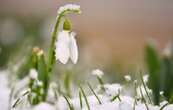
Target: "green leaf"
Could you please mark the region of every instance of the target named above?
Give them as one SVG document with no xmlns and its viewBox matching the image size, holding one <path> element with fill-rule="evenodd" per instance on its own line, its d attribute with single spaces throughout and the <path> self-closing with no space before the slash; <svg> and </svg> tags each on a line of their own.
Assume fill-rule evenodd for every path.
<svg viewBox="0 0 173 110">
<path fill-rule="evenodd" d="M 149 87 L 152 89 L 153 93 L 154 102 L 157 106 L 159 104 L 160 88 L 159 81 L 160 81 L 159 77 L 160 71 L 160 60 L 155 48 L 155 46 L 151 43 L 150 43 L 146 46 L 145 51 L 145 58 L 147 66 L 149 73 Z"/>
<path fill-rule="evenodd" d="M 49 76 L 46 63 L 45 62 L 44 54 L 42 52 L 39 56 L 38 54 L 38 77 L 39 81 L 43 82 L 43 86 L 44 90 L 43 99 L 45 102 L 47 95 L 49 83 Z"/>
<path fill-rule="evenodd" d="M 170 101 L 172 94 L 173 96 L 173 86 L 172 82 L 173 76 L 173 59 L 172 58 L 164 57 L 162 60 L 162 66 L 161 79 L 162 77 L 161 82 L 162 80 L 161 84 L 162 90 L 164 91 L 164 95 L 168 101 L 169 99 Z"/>
<path fill-rule="evenodd" d="M 82 95 L 81 91 L 79 91 L 79 95 L 80 103 L 80 107 L 82 110 L 83 106 L 82 99 Z"/>
<path fill-rule="evenodd" d="M 34 47 L 32 51 L 31 62 L 32 60 L 31 68 L 35 68 L 37 71 L 38 61 L 37 55 L 38 51 L 39 51 L 41 50 L 37 47 Z"/>
<path fill-rule="evenodd" d="M 70 71 L 66 71 L 64 75 L 65 75 L 64 78 L 64 85 L 66 93 L 69 97 L 71 96 L 70 91 L 71 93 L 70 86 L 70 80 L 71 82 L 70 76 L 71 72 Z"/>
<path fill-rule="evenodd" d="M 67 103 L 70 110 L 74 110 L 74 107 L 73 106 L 65 95 L 63 93 L 63 96 L 65 99 Z"/>
<path fill-rule="evenodd" d="M 86 95 L 82 87 L 79 85 L 80 90 L 84 98 L 87 108 L 87 110 L 90 110 L 90 106 Z"/>
<path fill-rule="evenodd" d="M 102 105 L 101 101 L 98 96 L 95 92 L 93 88 L 92 87 L 88 81 L 87 85 L 88 83 L 88 86 L 98 101 L 100 105 L 101 103 Z"/>
</svg>

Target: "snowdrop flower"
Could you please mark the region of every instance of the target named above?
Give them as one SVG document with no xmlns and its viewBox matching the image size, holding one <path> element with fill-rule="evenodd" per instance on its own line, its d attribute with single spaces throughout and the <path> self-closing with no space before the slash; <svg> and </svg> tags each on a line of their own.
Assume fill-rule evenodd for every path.
<svg viewBox="0 0 173 110">
<path fill-rule="evenodd" d="M 172 42 L 169 42 L 165 49 L 163 50 L 163 54 L 164 56 L 169 58 L 172 57 L 173 52 L 172 54 L 173 49 L 173 45 Z"/>
<path fill-rule="evenodd" d="M 171 50 L 169 48 L 165 48 L 163 51 L 164 56 L 169 57 L 171 56 Z"/>
<path fill-rule="evenodd" d="M 162 95 L 163 97 L 164 91 L 160 91 L 160 95 Z"/>
<path fill-rule="evenodd" d="M 137 84 L 138 81 L 136 80 L 134 80 L 134 84 Z"/>
<path fill-rule="evenodd" d="M 147 83 L 149 78 L 149 75 L 148 74 L 143 76 L 144 83 Z"/>
<path fill-rule="evenodd" d="M 56 59 L 57 61 L 58 59 L 61 63 L 66 64 L 69 59 L 70 58 L 74 64 L 76 64 L 78 59 L 78 48 L 75 37 L 76 34 L 72 32 L 66 30 L 62 30 L 64 31 L 59 32 L 58 37 L 58 39 L 55 45 L 56 45 L 55 53 Z"/>
<path fill-rule="evenodd" d="M 43 87 L 43 82 L 38 80 L 37 83 L 37 85 L 41 87 L 42 85 Z"/>
<path fill-rule="evenodd" d="M 60 14 L 64 12 L 69 10 L 73 11 L 77 11 L 80 12 L 80 6 L 75 4 L 68 4 L 64 6 L 61 6 L 58 11 L 58 14 Z"/>
<path fill-rule="evenodd" d="M 30 78 L 33 79 L 37 79 L 38 75 L 37 71 L 35 69 L 31 69 L 29 73 Z"/>
<path fill-rule="evenodd" d="M 131 81 L 131 76 L 129 75 L 125 75 L 124 77 L 127 82 Z"/>
<path fill-rule="evenodd" d="M 100 69 L 96 69 L 92 71 L 92 75 L 93 75 L 97 76 L 101 78 L 104 74 L 103 71 L 100 70 Z"/>
</svg>

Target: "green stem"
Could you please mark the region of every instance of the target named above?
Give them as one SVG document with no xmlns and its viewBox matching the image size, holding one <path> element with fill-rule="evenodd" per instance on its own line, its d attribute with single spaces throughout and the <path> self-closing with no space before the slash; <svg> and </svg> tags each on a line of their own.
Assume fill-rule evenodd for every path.
<svg viewBox="0 0 173 110">
<path fill-rule="evenodd" d="M 80 104 L 81 110 L 83 108 L 82 99 L 82 94 L 80 90 L 79 89 L 79 94 Z"/>
<path fill-rule="evenodd" d="M 113 102 L 114 100 L 118 98 L 118 99 L 121 103 L 120 92 L 120 90 L 118 90 L 118 94 L 114 96 L 113 97 L 110 101 Z"/>
<path fill-rule="evenodd" d="M 86 103 L 87 107 L 88 110 L 90 110 L 90 108 L 88 100 L 82 87 L 80 85 L 79 87 L 80 89 Z"/>
<path fill-rule="evenodd" d="M 115 96 L 109 101 L 113 102 L 116 98 L 117 100 L 117 97 L 120 102 L 121 100 L 119 96 L 119 94 Z"/>
<path fill-rule="evenodd" d="M 161 110 L 162 110 L 170 103 L 167 103 L 163 105 L 160 109 Z"/>
<path fill-rule="evenodd" d="M 18 98 L 17 99 L 12 106 L 12 108 L 14 108 L 21 103 L 22 100 L 25 96 L 30 94 L 30 91 L 26 91 L 26 92 L 22 94 L 23 95 Z"/>
<path fill-rule="evenodd" d="M 63 15 L 61 13 L 57 18 L 56 23 L 54 27 L 54 29 L 52 34 L 51 43 L 49 48 L 48 59 L 48 72 L 51 72 L 52 70 L 52 68 L 54 63 L 55 57 L 54 59 L 54 54 L 55 44 L 57 37 L 57 32 L 59 28 L 61 19 L 62 19 Z"/>
<path fill-rule="evenodd" d="M 100 105 L 101 103 L 102 105 L 101 101 L 95 92 L 92 87 L 89 83 L 88 84 L 87 82 L 88 86 L 98 101 Z"/>
<path fill-rule="evenodd" d="M 139 87 L 142 99 L 145 105 L 147 110 L 149 110 L 149 108 L 146 102 L 144 95 L 143 95 L 141 87 Z"/>
<path fill-rule="evenodd" d="M 102 90 L 105 91 L 104 84 L 104 83 L 101 77 L 97 76 L 97 78 Z"/>
<path fill-rule="evenodd" d="M 60 13 L 58 13 L 58 14 L 55 25 L 53 29 L 53 31 L 51 37 L 51 41 L 48 53 L 48 61 L 47 65 L 48 73 L 51 73 L 52 71 L 55 60 L 55 50 L 54 52 L 55 48 L 55 44 L 57 39 L 57 36 L 60 24 L 62 19 L 66 14 L 71 13 L 78 13 L 79 15 L 80 11 L 80 6 L 79 9 L 77 7 L 76 9 L 72 8 L 66 9 Z M 70 28 L 70 23 L 66 18 L 65 22 L 68 28 Z M 48 83 L 47 87 L 49 87 L 49 83 Z M 49 82 L 49 79 L 48 80 L 47 82 Z"/>
<path fill-rule="evenodd" d="M 133 110 L 135 110 L 136 107 L 135 106 L 137 102 L 136 99 L 136 97 L 135 97 L 133 105 Z"/>
<path fill-rule="evenodd" d="M 70 110 L 74 110 L 73 106 L 65 95 L 62 96 L 65 98 L 65 99 L 68 105 Z"/>
<path fill-rule="evenodd" d="M 140 77 L 145 91 L 150 103 L 152 104 L 152 103 L 151 99 L 147 90 L 146 84 L 144 82 L 142 75 L 142 73 L 140 73 Z"/>
<path fill-rule="evenodd" d="M 71 13 L 76 13 L 80 14 L 80 9 L 67 9 L 65 10 L 59 14 L 58 15 L 56 21 L 56 23 L 53 29 L 51 40 L 51 42 L 48 53 L 48 72 L 51 72 L 52 70 L 55 59 L 54 53 L 56 38 L 57 40 L 57 36 L 58 30 L 61 22 L 62 16 L 63 18 L 66 14 Z"/>
</svg>

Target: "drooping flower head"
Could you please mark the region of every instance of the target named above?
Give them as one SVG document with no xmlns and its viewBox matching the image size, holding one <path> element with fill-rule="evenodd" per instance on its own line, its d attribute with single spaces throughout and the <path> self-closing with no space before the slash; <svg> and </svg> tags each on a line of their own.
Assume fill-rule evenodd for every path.
<svg viewBox="0 0 173 110">
<path fill-rule="evenodd" d="M 93 75 L 97 76 L 101 78 L 104 74 L 103 71 L 100 70 L 100 69 L 96 69 L 92 71 L 92 75 Z"/>
<path fill-rule="evenodd" d="M 65 38 L 57 38 L 60 36 L 64 36 L 64 34 L 69 36 L 71 36 L 74 34 L 71 35 L 71 31 L 69 26 L 67 25 L 67 28 L 66 27 L 66 25 L 64 27 L 63 25 L 63 29 L 60 33 L 59 30 L 61 25 L 61 21 L 62 21 L 66 24 L 67 19 L 67 17 L 66 15 L 70 13 L 79 14 L 81 13 L 80 6 L 75 4 L 66 4 L 68 5 L 61 6 L 58 11 L 57 13 L 58 13 L 56 20 L 56 22 L 53 29 L 52 33 L 51 42 L 49 49 L 48 58 L 48 71 L 52 71 L 52 67 L 54 63 L 55 59 L 61 60 L 60 61 L 61 63 L 66 64 L 68 60 L 69 56 L 69 50 L 70 52 L 70 53 L 74 52 L 75 53 L 74 51 L 71 52 L 71 50 L 75 50 L 73 49 L 75 48 L 70 49 L 70 47 L 76 47 L 76 39 L 75 41 L 74 37 L 75 36 L 71 37 L 70 40 L 66 40 L 68 39 L 67 37 Z M 78 61 L 74 58 L 79 58 L 75 56 L 79 56 L 78 55 L 77 50 L 76 53 L 77 55 L 71 54 L 70 54 L 71 60 L 72 58 L 73 63 L 75 63 Z M 62 57 L 63 54 L 67 54 L 68 55 L 63 58 Z M 64 51 L 63 53 L 59 52 L 59 50 L 63 50 Z M 74 44 L 74 46 L 69 46 L 70 44 Z M 63 31 L 69 31 L 69 34 L 67 34 L 68 33 Z M 65 20 L 64 22 L 63 20 L 64 18 Z M 68 24 L 69 24 L 71 23 L 67 23 Z M 62 39 L 66 39 L 64 40 Z M 67 48 L 68 46 L 68 50 Z M 67 41 L 69 42 L 66 42 Z M 72 43 L 69 43 L 70 42 Z M 60 47 L 62 48 L 59 48 Z M 68 28 L 67 30 L 68 27 L 69 29 Z"/>
<path fill-rule="evenodd" d="M 59 60 L 61 63 L 66 64 L 69 59 L 70 58 L 74 64 L 76 64 L 78 59 L 78 49 L 75 37 L 75 34 L 72 33 L 68 31 L 62 30 L 64 31 L 59 32 L 58 37 L 58 39 L 56 43 L 56 48 L 55 52 L 56 60 Z"/>
<path fill-rule="evenodd" d="M 67 4 L 67 5 L 60 7 L 58 11 L 58 19 L 60 20 L 61 17 L 64 17 L 65 18 L 63 26 L 63 30 L 58 33 L 57 38 L 55 44 L 55 56 L 57 61 L 58 59 L 61 63 L 65 64 L 67 63 L 70 58 L 74 64 L 76 64 L 78 59 L 78 48 L 75 37 L 76 34 L 75 33 L 71 31 L 71 26 L 69 21 L 66 17 L 65 15 L 68 13 L 73 12 L 78 13 L 82 12 L 80 11 L 80 7 L 79 5 L 71 4 Z"/>
<path fill-rule="evenodd" d="M 131 81 L 131 76 L 129 75 L 125 75 L 124 77 L 127 82 Z"/>
<path fill-rule="evenodd" d="M 66 18 L 63 26 L 63 30 L 58 33 L 58 37 L 57 41 L 55 45 L 56 47 L 55 52 L 56 60 L 59 60 L 61 63 L 66 64 L 70 58 L 74 64 L 76 64 L 78 59 L 78 48 L 75 37 L 76 34 L 75 33 L 70 31 L 71 28 L 70 23 Z"/>
</svg>

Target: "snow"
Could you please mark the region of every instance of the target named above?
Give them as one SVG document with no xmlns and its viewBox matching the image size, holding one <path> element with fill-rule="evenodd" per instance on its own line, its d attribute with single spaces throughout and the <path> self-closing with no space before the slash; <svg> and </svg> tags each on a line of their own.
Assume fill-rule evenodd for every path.
<svg viewBox="0 0 173 110">
<path fill-rule="evenodd" d="M 7 71 L 1 71 L 0 74 L 0 104 L 1 110 L 7 110 L 9 106 L 9 102 L 10 88 L 9 90 L 8 86 L 7 73 L 6 75 Z"/>
<path fill-rule="evenodd" d="M 33 110 L 56 110 L 55 107 L 47 103 L 40 103 L 40 104 L 34 107 Z"/>
<path fill-rule="evenodd" d="M 148 103 L 147 102 L 147 106 L 145 104 L 140 101 L 137 101 L 137 105 L 136 103 L 134 107 L 134 104 L 135 100 L 133 97 L 124 95 L 120 93 L 123 86 L 117 83 L 113 83 L 115 84 L 106 84 L 104 85 L 105 89 L 105 92 L 103 93 L 98 93 L 96 92 L 102 104 L 99 104 L 97 98 L 93 95 L 86 96 L 89 103 L 90 109 L 91 110 L 133 110 L 135 106 L 135 110 L 147 110 L 147 108 L 148 106 L 149 110 L 160 110 L 161 107 L 168 103 L 166 100 L 162 101 L 160 104 L 160 106 L 152 105 Z M 54 103 L 56 104 L 51 104 L 47 102 L 43 102 L 35 106 L 31 106 L 29 107 L 27 106 L 21 109 L 22 108 L 16 108 L 12 110 L 68 110 L 69 108 L 67 103 L 64 97 L 60 96 L 56 102 L 54 98 Z M 8 86 L 8 72 L 6 71 L 1 71 L 0 74 L 0 102 L 1 110 L 9 110 L 10 105 L 9 104 L 10 89 Z M 79 97 L 75 97 L 70 99 L 69 100 L 72 105 L 73 105 L 74 109 L 75 110 L 81 110 Z M 165 106 L 163 110 L 173 110 L 173 104 L 167 104 L 169 105 Z M 87 106 L 83 97 L 82 98 L 82 102 L 83 106 L 82 110 L 88 110 Z M 120 101 L 117 97 L 115 100 L 111 101 L 112 97 L 118 94 L 120 99 Z M 19 81 L 20 83 L 22 82 L 26 82 L 26 79 Z M 143 87 L 142 90 L 144 93 Z M 48 98 L 50 97 L 49 95 Z"/>
</svg>

